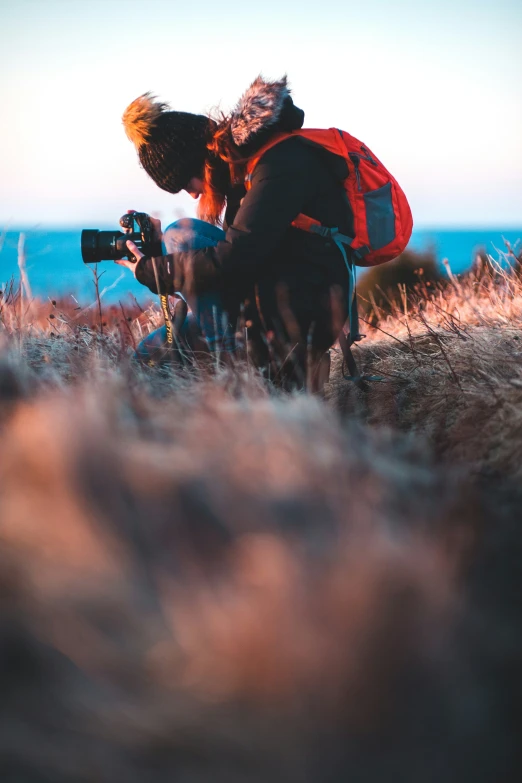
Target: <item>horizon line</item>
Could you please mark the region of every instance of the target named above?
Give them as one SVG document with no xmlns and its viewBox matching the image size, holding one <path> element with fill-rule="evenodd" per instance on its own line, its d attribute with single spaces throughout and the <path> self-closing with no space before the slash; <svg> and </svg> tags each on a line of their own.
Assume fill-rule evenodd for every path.
<svg viewBox="0 0 522 783">
<path fill-rule="evenodd" d="M 33 231 L 42 229 L 54 231 L 81 231 L 87 228 L 91 229 L 96 227 L 100 230 L 117 230 L 118 227 L 114 224 L 106 222 L 101 222 L 95 227 L 82 225 L 75 223 L 63 223 L 45 222 L 18 224 L 13 226 L 9 225 L 9 221 L 5 221 L 3 228 L 1 219 L 0 221 L 0 235 L 8 234 L 12 232 L 29 231 Z M 522 222 L 517 224 L 513 223 L 499 224 L 471 224 L 467 223 L 457 224 L 449 223 L 426 224 L 414 225 L 413 231 L 474 231 L 478 230 L 485 231 L 497 231 L 501 230 L 505 231 L 522 230 Z"/>
</svg>

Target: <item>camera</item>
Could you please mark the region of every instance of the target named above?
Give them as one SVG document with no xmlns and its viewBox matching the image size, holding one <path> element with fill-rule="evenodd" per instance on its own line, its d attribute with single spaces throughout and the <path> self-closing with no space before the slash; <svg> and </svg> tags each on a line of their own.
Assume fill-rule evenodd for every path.
<svg viewBox="0 0 522 783">
<path fill-rule="evenodd" d="M 127 240 L 132 240 L 145 256 L 150 257 L 162 255 L 161 241 L 153 239 L 152 223 L 149 214 L 134 211 L 126 213 L 120 218 L 119 224 L 126 231 L 105 231 L 94 229 L 83 229 L 81 236 L 81 248 L 82 258 L 85 264 L 96 263 L 105 260 L 118 260 L 127 256 L 130 261 L 136 262 L 136 259 L 126 245 Z"/>
</svg>

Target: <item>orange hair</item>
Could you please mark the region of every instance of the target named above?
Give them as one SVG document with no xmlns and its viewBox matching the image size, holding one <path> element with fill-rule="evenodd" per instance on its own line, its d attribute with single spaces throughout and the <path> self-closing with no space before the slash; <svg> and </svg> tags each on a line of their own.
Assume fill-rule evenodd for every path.
<svg viewBox="0 0 522 783">
<path fill-rule="evenodd" d="M 244 165 L 248 159 L 240 157 L 237 147 L 234 143 L 230 131 L 230 119 L 220 114 L 207 145 L 208 154 L 203 175 L 204 189 L 198 204 L 198 218 L 218 226 L 222 223 L 221 216 L 226 199 L 226 194 L 231 182 L 242 182 L 244 175 Z"/>
</svg>

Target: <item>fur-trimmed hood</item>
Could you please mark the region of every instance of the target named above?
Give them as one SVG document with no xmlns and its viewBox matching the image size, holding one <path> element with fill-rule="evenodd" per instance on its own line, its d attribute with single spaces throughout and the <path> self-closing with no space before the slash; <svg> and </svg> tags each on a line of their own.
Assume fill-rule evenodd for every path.
<svg viewBox="0 0 522 783">
<path fill-rule="evenodd" d="M 230 129 L 233 141 L 239 147 L 243 148 L 260 142 L 264 143 L 266 137 L 277 131 L 291 131 L 302 127 L 304 119 L 304 112 L 293 104 L 287 80 L 286 74 L 282 79 L 274 81 L 265 80 L 262 76 L 258 76 L 242 96 L 230 116 Z"/>
</svg>

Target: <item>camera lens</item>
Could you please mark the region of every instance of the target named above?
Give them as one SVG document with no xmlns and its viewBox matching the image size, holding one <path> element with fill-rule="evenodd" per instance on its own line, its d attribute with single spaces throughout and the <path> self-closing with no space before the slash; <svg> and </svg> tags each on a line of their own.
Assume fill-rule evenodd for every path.
<svg viewBox="0 0 522 783">
<path fill-rule="evenodd" d="M 94 263 L 100 261 L 100 258 L 98 252 L 98 238 L 99 230 L 95 229 L 91 230 L 87 229 L 82 231 L 81 238 L 81 248 L 82 258 L 84 263 Z"/>
<path fill-rule="evenodd" d="M 139 240 L 139 235 L 133 234 L 124 234 L 118 231 L 105 231 L 93 229 L 86 229 L 82 231 L 81 240 L 81 250 L 84 263 L 96 263 L 105 260 L 115 260 L 120 259 L 129 254 L 126 244 L 127 239 Z"/>
</svg>

